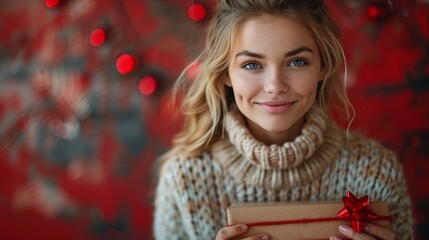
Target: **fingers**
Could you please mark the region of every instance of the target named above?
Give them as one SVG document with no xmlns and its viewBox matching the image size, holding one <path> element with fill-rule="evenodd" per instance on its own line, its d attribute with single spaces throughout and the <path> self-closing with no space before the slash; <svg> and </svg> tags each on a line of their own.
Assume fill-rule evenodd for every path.
<svg viewBox="0 0 429 240">
<path fill-rule="evenodd" d="M 388 228 L 367 223 L 366 225 L 365 223 L 365 233 L 359 233 L 354 231 L 351 227 L 343 225 L 339 226 L 339 230 L 342 234 L 351 239 L 358 240 L 373 240 L 377 239 L 388 240 L 394 240 L 396 239 L 396 235 L 392 230 Z M 338 240 L 339 238 L 335 237 L 337 238 L 332 238 L 329 240 Z"/>
<path fill-rule="evenodd" d="M 248 228 L 247 225 L 243 224 L 238 224 L 240 225 L 235 225 L 221 228 L 218 232 L 216 236 L 215 240 L 223 240 L 230 239 L 241 234 L 246 232 Z"/>
<path fill-rule="evenodd" d="M 365 232 L 373 236 L 386 240 L 394 240 L 396 239 L 396 235 L 391 229 L 384 227 L 372 224 L 367 224 L 369 223 L 365 224 Z"/>
<path fill-rule="evenodd" d="M 238 224 L 240 225 L 236 225 L 225 227 L 219 230 L 216 236 L 215 240 L 223 240 L 232 239 L 243 233 L 247 232 L 248 228 L 247 225 L 243 224 Z M 258 235 L 251 236 L 244 238 L 242 239 L 244 240 L 269 240 L 270 238 L 268 235 L 264 234 L 260 234 Z"/>
<path fill-rule="evenodd" d="M 268 235 L 264 234 L 261 234 L 257 235 L 251 236 L 241 239 L 242 240 L 268 240 L 271 238 Z"/>
<path fill-rule="evenodd" d="M 368 234 L 355 232 L 351 227 L 344 225 L 340 225 L 339 228 L 339 230 L 342 234 L 351 239 L 358 240 L 375 240 L 375 238 L 369 235 Z"/>
</svg>

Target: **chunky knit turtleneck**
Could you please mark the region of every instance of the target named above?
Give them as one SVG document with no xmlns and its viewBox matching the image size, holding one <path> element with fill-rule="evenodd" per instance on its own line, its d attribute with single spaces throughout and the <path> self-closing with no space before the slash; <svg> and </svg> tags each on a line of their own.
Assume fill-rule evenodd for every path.
<svg viewBox="0 0 429 240">
<path fill-rule="evenodd" d="M 226 118 L 226 138 L 215 143 L 210 150 L 197 157 L 189 157 L 177 156 L 166 161 L 162 169 L 157 188 L 154 219 L 154 234 L 156 239 L 214 239 L 218 230 L 227 224 L 226 209 L 232 202 L 289 202 L 312 201 L 340 201 L 347 191 L 351 191 L 357 196 L 369 195 L 371 200 L 385 200 L 389 206 L 389 213 L 393 217 L 392 228 L 397 234 L 397 239 L 405 240 L 413 238 L 413 224 L 410 207 L 410 202 L 401 166 L 392 152 L 387 150 L 377 142 L 360 137 L 353 136 L 347 141 L 343 138 L 345 132 L 331 124 L 329 118 L 319 108 L 312 108 L 306 117 L 301 133 L 293 141 L 278 145 L 267 146 L 256 140 L 245 126 L 243 118 L 238 111 L 231 111 Z"/>
<path fill-rule="evenodd" d="M 232 175 L 250 184 L 259 185 L 263 185 L 274 188 L 284 185 L 293 185 L 300 184 L 320 176 L 326 168 L 334 161 L 338 154 L 341 146 L 341 139 L 339 134 L 331 124 L 327 124 L 327 116 L 317 107 L 313 107 L 308 114 L 300 135 L 296 137 L 294 141 L 290 142 L 286 142 L 282 145 L 275 144 L 268 146 L 261 142 L 257 141 L 254 137 L 244 125 L 244 120 L 241 114 L 236 110 L 231 111 L 226 118 L 226 130 L 230 140 L 224 140 L 217 143 L 213 146 L 213 157 Z"/>
</svg>

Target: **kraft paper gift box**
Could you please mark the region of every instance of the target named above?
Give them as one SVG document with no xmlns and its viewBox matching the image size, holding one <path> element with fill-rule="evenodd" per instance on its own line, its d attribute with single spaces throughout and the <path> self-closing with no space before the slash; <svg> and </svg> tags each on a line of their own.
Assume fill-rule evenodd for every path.
<svg viewBox="0 0 429 240">
<path fill-rule="evenodd" d="M 329 239 L 330 236 L 334 235 L 345 238 L 338 230 L 339 225 L 352 225 L 355 230 L 363 231 L 363 225 L 367 222 L 388 227 L 390 226 L 390 218 L 388 215 L 388 207 L 385 202 L 375 201 L 370 203 L 367 199 L 368 206 L 366 212 L 362 211 L 362 206 L 357 201 L 364 202 L 363 198 L 359 199 L 355 198 L 357 205 L 347 208 L 345 203 L 337 202 L 317 202 L 283 203 L 243 203 L 233 204 L 227 209 L 228 225 L 243 224 L 248 225 L 249 229 L 247 233 L 239 236 L 239 238 L 260 233 L 266 233 L 270 235 L 272 240 L 314 240 Z M 352 220 L 350 219 L 362 217 L 367 219 L 360 221 Z"/>
</svg>

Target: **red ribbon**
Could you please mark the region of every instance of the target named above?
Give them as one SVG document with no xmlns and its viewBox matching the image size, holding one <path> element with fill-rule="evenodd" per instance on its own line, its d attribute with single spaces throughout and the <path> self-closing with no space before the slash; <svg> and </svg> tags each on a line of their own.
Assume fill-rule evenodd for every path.
<svg viewBox="0 0 429 240">
<path fill-rule="evenodd" d="M 346 196 L 343 197 L 344 207 L 343 209 L 339 211 L 337 217 L 319 218 L 288 220 L 258 222 L 250 223 L 246 223 L 247 227 L 264 226 L 284 225 L 291 224 L 297 224 L 319 222 L 323 222 L 345 220 L 350 220 L 351 224 L 353 228 L 356 232 L 363 232 L 366 221 L 379 220 L 391 221 L 393 219 L 389 216 L 379 216 L 372 212 L 369 208 L 369 199 L 368 195 L 365 196 L 358 199 L 351 192 L 347 192 Z M 227 226 L 234 225 L 231 224 Z"/>
<path fill-rule="evenodd" d="M 370 196 L 366 195 L 360 198 L 355 197 L 351 192 L 347 192 L 346 196 L 343 196 L 344 208 L 338 212 L 338 217 L 342 219 L 349 219 L 353 228 L 357 232 L 364 232 L 364 227 L 366 222 L 379 219 L 381 218 L 378 216 L 369 209 L 369 197 Z"/>
</svg>

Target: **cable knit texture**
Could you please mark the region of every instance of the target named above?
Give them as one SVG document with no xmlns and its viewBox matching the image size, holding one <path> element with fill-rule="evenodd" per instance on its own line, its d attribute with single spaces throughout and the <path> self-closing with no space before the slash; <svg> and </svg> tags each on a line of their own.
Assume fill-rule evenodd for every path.
<svg viewBox="0 0 429 240">
<path fill-rule="evenodd" d="M 215 143 L 211 149 L 197 158 L 180 157 L 169 159 L 163 166 L 158 184 L 155 203 L 154 232 L 156 239 L 213 239 L 220 228 L 226 225 L 226 209 L 232 202 L 287 202 L 310 201 L 340 201 L 347 191 L 351 191 L 357 196 L 369 195 L 371 200 L 387 201 L 392 218 L 392 228 L 397 234 L 397 239 L 413 239 L 413 224 L 410 207 L 410 202 L 401 166 L 392 152 L 387 150 L 375 141 L 354 136 L 348 141 L 344 140 L 345 132 L 330 123 L 329 119 L 318 107 L 313 107 L 308 114 L 300 135 L 294 141 L 279 145 L 267 146 L 255 139 L 245 126 L 243 118 L 235 109 L 226 116 L 226 128 L 228 138 Z"/>
<path fill-rule="evenodd" d="M 248 183 L 248 184 L 270 186 L 274 188 L 284 185 L 297 185 L 315 178 L 321 175 L 327 166 L 331 164 L 333 160 L 337 158 L 340 146 L 339 134 L 332 134 L 324 138 L 324 133 L 329 127 L 329 132 L 335 132 L 332 126 L 326 126 L 326 117 L 319 108 L 314 107 L 307 116 L 306 122 L 302 129 L 302 133 L 293 142 L 287 142 L 282 145 L 272 145 L 268 146 L 260 142 L 256 141 L 247 128 L 236 126 L 243 126 L 245 122 L 238 111 L 233 111 L 227 116 L 226 123 L 226 128 L 229 135 L 229 140 L 221 141 L 215 144 L 212 151 L 214 156 L 232 176 L 237 176 Z"/>
</svg>

